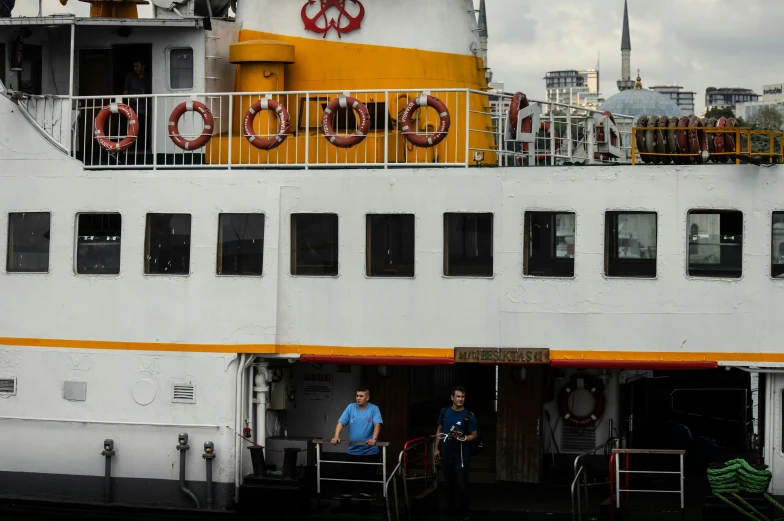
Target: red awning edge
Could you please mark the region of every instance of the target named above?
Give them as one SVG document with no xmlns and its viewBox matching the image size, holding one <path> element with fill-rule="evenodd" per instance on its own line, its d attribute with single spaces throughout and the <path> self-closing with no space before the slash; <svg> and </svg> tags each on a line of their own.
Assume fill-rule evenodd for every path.
<svg viewBox="0 0 784 521">
<path fill-rule="evenodd" d="M 565 359 L 563 360 L 551 360 L 551 365 L 555 367 L 595 369 L 629 369 L 652 370 L 703 370 L 718 369 L 718 361 L 661 361 L 639 360 L 591 360 Z"/>
<path fill-rule="evenodd" d="M 323 363 L 353 365 L 374 365 L 381 366 L 385 365 L 392 366 L 421 366 L 444 365 L 450 365 L 454 364 L 453 358 L 439 357 L 395 356 L 350 356 L 328 355 L 316 355 L 302 354 L 299 358 L 300 362 L 315 363 Z"/>
</svg>

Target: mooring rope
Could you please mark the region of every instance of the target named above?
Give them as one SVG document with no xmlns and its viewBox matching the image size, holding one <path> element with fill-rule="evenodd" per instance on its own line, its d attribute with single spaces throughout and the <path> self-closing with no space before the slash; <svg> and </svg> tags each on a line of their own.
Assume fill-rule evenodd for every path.
<svg viewBox="0 0 784 521">
<path fill-rule="evenodd" d="M 777 508 L 784 511 L 784 507 L 766 493 L 772 478 L 772 474 L 769 470 L 755 468 L 743 459 L 734 459 L 723 464 L 723 466 L 713 465 L 707 469 L 707 477 L 713 494 L 718 498 L 746 517 L 755 521 L 771 521 L 764 515 L 742 498 L 738 494 L 740 493 L 760 494 Z M 745 510 L 725 496 L 730 495 L 749 510 Z"/>
</svg>

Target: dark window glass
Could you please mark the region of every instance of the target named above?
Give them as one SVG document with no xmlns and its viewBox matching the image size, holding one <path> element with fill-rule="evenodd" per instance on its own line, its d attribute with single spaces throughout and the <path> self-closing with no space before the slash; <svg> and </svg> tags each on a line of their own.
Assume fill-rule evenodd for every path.
<svg viewBox="0 0 784 521">
<path fill-rule="evenodd" d="M 178 48 L 170 50 L 170 67 L 171 89 L 189 89 L 193 87 L 194 69 L 193 64 L 194 60 L 192 48 Z"/>
<path fill-rule="evenodd" d="M 784 277 L 784 212 L 774 212 L 772 220 L 772 241 L 771 264 L 771 273 L 772 277 L 780 278 Z"/>
<path fill-rule="evenodd" d="M 8 272 L 14 272 L 43 273 L 48 272 L 49 266 L 50 231 L 50 213 L 46 212 L 9 213 L 7 260 L 6 268 Z"/>
<path fill-rule="evenodd" d="M 334 214 L 292 214 L 291 219 L 292 244 L 291 267 L 291 275 L 328 276 L 336 276 L 338 272 L 338 216 Z"/>
<path fill-rule="evenodd" d="M 493 275 L 493 213 L 444 213 L 444 275 L 449 276 L 464 276 L 489 277 Z"/>
<path fill-rule="evenodd" d="M 217 275 L 263 275 L 264 214 L 220 214 L 219 220 L 217 264 Z"/>
<path fill-rule="evenodd" d="M 160 275 L 185 275 L 189 274 L 191 231 L 191 214 L 147 214 L 145 246 L 145 273 Z"/>
<path fill-rule="evenodd" d="M 728 278 L 737 278 L 741 276 L 742 270 L 742 246 L 743 216 L 741 211 L 700 210 L 689 212 L 687 230 L 689 238 L 688 271 L 690 276 Z"/>
<path fill-rule="evenodd" d="M 657 214 L 650 212 L 606 212 L 606 233 L 605 242 L 606 246 L 605 267 L 606 276 L 642 278 L 652 278 L 656 276 L 657 238 Z"/>
<path fill-rule="evenodd" d="M 122 218 L 120 214 L 114 213 L 89 213 L 78 215 L 77 234 L 76 269 L 77 274 L 119 274 L 120 270 L 121 248 L 121 228 Z"/>
<path fill-rule="evenodd" d="M 414 277 L 415 249 L 415 216 L 411 214 L 368 214 L 366 223 L 367 243 L 367 275 L 373 277 Z"/>
<path fill-rule="evenodd" d="M 525 258 L 524 273 L 531 276 L 574 277 L 575 238 L 575 213 L 540 212 L 525 212 Z"/>
</svg>

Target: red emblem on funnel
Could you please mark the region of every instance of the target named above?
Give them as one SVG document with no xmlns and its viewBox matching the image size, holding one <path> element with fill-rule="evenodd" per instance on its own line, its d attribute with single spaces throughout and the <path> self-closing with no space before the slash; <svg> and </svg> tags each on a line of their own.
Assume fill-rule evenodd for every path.
<svg viewBox="0 0 784 521">
<path fill-rule="evenodd" d="M 338 34 L 339 39 L 345 33 L 359 29 L 365 13 L 363 4 L 358 0 L 309 0 L 303 7 L 301 14 L 306 30 L 322 34 L 324 38 L 330 30 L 334 29 Z M 346 10 L 346 5 L 349 1 L 357 6 L 359 10 L 357 14 L 353 16 Z M 320 9 L 312 16 L 308 16 L 308 9 L 316 3 L 320 3 Z M 333 18 L 328 18 L 328 12 L 333 8 L 337 11 L 338 15 L 337 19 Z"/>
</svg>

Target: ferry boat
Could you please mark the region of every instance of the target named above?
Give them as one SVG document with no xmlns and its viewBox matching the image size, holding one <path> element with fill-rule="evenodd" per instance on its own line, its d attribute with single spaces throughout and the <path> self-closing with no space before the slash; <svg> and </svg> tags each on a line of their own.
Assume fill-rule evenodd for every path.
<svg viewBox="0 0 784 521">
<path fill-rule="evenodd" d="M 687 468 L 704 474 L 706 464 L 736 452 L 767 464 L 773 476 L 769 492 L 784 494 L 781 422 L 784 356 L 776 339 L 784 324 L 776 309 L 784 287 L 784 188 L 780 133 L 764 133 L 771 146 L 756 154 L 751 131 L 689 118 L 650 124 L 630 116 L 527 99 L 522 93 L 491 90 L 486 15 L 469 0 L 243 0 L 237 1 L 152 0 L 153 18 L 138 18 L 137 1 L 92 1 L 90 17 L 49 14 L 0 18 L 2 93 L 0 100 L 0 207 L 4 264 L 0 277 L 0 433 L 0 494 L 6 496 L 234 510 L 264 487 L 254 480 L 249 447 L 266 446 L 266 463 L 282 468 L 284 448 L 301 448 L 296 465 L 311 483 L 329 479 L 328 459 L 344 449 L 311 442 L 332 437 L 337 419 L 363 382 L 384 417 L 384 493 L 406 442 L 435 433 L 435 422 L 455 383 L 467 387 L 467 405 L 478 418 L 484 449 L 474 462 L 472 482 L 498 484 L 573 483 L 572 462 L 586 452 L 603 480 L 612 474 L 600 448 L 686 451 Z"/>
</svg>

